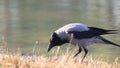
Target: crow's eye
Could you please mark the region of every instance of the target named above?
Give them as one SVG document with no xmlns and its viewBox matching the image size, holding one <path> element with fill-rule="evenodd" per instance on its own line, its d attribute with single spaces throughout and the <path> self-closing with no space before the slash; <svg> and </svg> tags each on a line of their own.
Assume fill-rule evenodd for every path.
<svg viewBox="0 0 120 68">
<path fill-rule="evenodd" d="M 53 42 L 53 38 L 50 38 L 50 42 Z"/>
</svg>

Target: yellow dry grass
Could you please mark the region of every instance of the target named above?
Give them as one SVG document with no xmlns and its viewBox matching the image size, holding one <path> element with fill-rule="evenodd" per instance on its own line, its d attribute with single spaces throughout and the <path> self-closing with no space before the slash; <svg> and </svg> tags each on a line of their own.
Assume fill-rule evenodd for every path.
<svg viewBox="0 0 120 68">
<path fill-rule="evenodd" d="M 81 57 L 77 56 L 79 57 L 74 58 L 71 56 L 71 52 L 69 51 L 69 47 L 66 52 L 67 53 L 62 54 L 61 56 L 57 56 L 57 55 L 59 51 L 59 47 L 58 49 L 55 53 L 54 51 L 55 55 L 56 56 L 51 56 L 51 57 L 40 55 L 41 56 L 31 55 L 33 56 L 21 55 L 20 47 L 19 49 L 18 47 L 18 50 L 16 54 L 9 53 L 6 42 L 5 41 L 4 39 L 3 42 L 4 43 L 2 48 L 3 50 L 4 51 L 0 53 L 0 68 L 120 68 L 120 63 L 116 62 L 118 61 L 118 59 L 114 59 L 116 60 L 112 63 L 108 63 L 100 60 L 95 60 L 91 58 L 93 57 L 89 57 L 85 58 L 85 59 L 82 63 L 81 61 Z"/>
<path fill-rule="evenodd" d="M 57 57 L 53 56 L 55 57 L 38 56 L 23 56 L 19 55 L 7 54 L 0 54 L 0 68 L 120 68 L 120 63 L 118 63 L 116 59 L 114 62 L 115 63 L 109 63 L 101 61 L 91 59 L 93 58 L 92 57 L 88 57 L 83 61 L 85 62 L 81 62 L 81 58 L 80 57 L 74 58 L 73 58 L 68 54 L 67 54 Z"/>
</svg>

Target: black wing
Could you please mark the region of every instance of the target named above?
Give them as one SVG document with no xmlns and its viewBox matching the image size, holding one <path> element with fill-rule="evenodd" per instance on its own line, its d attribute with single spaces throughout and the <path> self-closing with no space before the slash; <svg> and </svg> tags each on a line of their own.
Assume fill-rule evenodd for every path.
<svg viewBox="0 0 120 68">
<path fill-rule="evenodd" d="M 107 34 L 115 34 L 117 32 L 113 32 L 118 30 L 105 30 L 100 28 L 90 27 L 88 28 L 91 30 L 85 31 L 81 31 L 83 32 L 77 31 L 68 31 L 69 34 L 73 34 L 73 37 L 77 39 L 81 39 L 90 38 L 96 36 Z"/>
<path fill-rule="evenodd" d="M 77 31 L 70 31 L 67 33 L 72 34 L 73 34 L 73 38 L 78 39 L 82 39 L 89 38 L 93 37 L 93 34 L 90 34 L 89 31 L 85 31 L 81 32 Z"/>
</svg>

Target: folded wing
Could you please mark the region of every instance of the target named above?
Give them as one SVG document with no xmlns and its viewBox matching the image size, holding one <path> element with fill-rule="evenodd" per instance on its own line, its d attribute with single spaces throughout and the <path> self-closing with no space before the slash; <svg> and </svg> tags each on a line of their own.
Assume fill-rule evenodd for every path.
<svg viewBox="0 0 120 68">
<path fill-rule="evenodd" d="M 69 34 L 73 34 L 73 37 L 76 39 L 81 39 L 90 38 L 96 36 L 107 34 L 116 34 L 118 32 L 115 32 L 119 30 L 105 30 L 100 28 L 90 27 L 89 26 L 90 30 L 84 31 L 79 32 L 81 31 L 68 31 Z"/>
</svg>

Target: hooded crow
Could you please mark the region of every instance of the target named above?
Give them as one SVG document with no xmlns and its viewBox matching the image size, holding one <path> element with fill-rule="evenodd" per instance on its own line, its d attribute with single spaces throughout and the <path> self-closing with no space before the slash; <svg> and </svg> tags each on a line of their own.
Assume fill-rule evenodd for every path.
<svg viewBox="0 0 120 68">
<path fill-rule="evenodd" d="M 83 49 L 85 53 L 81 61 L 83 61 L 86 56 L 88 52 L 88 50 L 87 46 L 88 46 L 94 43 L 101 43 L 114 45 L 120 47 L 120 45 L 119 45 L 108 40 L 102 37 L 101 35 L 108 34 L 116 34 L 116 31 L 118 30 L 107 30 L 99 28 L 93 27 L 89 27 L 86 25 L 79 23 L 70 23 L 72 24 L 68 24 L 58 29 L 59 30 L 54 31 L 50 38 L 50 44 L 48 46 L 48 52 L 55 46 L 61 46 L 61 45 L 66 43 L 70 43 L 74 45 L 78 45 L 79 50 L 78 51 L 74 56 L 74 57 L 78 55 L 82 50 Z"/>
</svg>

